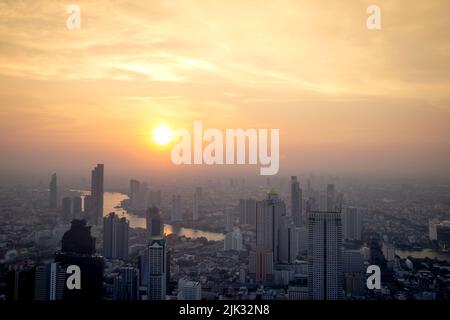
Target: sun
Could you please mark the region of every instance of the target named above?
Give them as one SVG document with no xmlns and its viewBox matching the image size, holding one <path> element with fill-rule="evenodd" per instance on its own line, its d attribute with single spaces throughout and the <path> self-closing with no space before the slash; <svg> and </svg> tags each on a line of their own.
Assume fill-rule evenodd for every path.
<svg viewBox="0 0 450 320">
<path fill-rule="evenodd" d="M 173 132 L 170 128 L 165 125 L 161 124 L 163 125 L 160 125 L 152 131 L 152 137 L 153 141 L 159 145 L 165 145 L 172 141 L 172 138 Z"/>
</svg>

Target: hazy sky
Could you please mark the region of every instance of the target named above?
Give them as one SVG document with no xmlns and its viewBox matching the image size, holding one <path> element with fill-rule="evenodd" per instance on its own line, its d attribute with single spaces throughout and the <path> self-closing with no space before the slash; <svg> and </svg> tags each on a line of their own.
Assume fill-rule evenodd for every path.
<svg viewBox="0 0 450 320">
<path fill-rule="evenodd" d="M 167 172 L 172 168 L 168 149 L 157 148 L 150 140 L 151 130 L 162 122 L 170 126 L 191 128 L 193 120 L 203 120 L 205 127 L 232 128 L 280 128 L 281 172 L 301 172 L 310 171 L 392 173 L 437 172 L 450 174 L 450 1 L 440 1 L 185 1 L 175 0 L 153 1 L 15 1 L 0 1 L 0 171 L 10 172 L 26 170 L 48 172 L 62 170 L 85 171 L 102 161 L 111 172 Z M 81 30 L 67 30 L 67 3 L 77 3 L 81 9 Z M 366 27 L 368 4 L 381 6 L 382 30 L 370 30 Z"/>
</svg>

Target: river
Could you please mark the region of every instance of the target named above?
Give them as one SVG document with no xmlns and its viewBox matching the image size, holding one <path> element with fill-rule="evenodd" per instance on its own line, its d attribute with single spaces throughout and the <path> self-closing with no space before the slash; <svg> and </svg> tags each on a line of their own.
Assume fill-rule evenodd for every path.
<svg viewBox="0 0 450 320">
<path fill-rule="evenodd" d="M 122 201 L 128 198 L 128 196 L 122 193 L 116 192 L 104 192 L 104 206 L 103 215 L 105 216 L 112 212 L 116 212 L 118 215 L 126 217 L 129 221 L 131 227 L 136 228 L 146 228 L 146 219 L 142 217 L 136 215 L 122 208 L 115 208 L 116 206 L 120 206 L 121 202 Z M 185 236 L 191 238 L 195 238 L 204 237 L 209 240 L 219 241 L 224 239 L 224 235 L 220 233 L 206 231 L 188 228 L 180 227 L 176 227 L 169 224 L 164 224 L 164 233 L 167 235 L 172 234 L 176 234 L 180 236 Z M 84 196 L 91 193 L 87 191 L 79 191 L 84 202 Z"/>
</svg>

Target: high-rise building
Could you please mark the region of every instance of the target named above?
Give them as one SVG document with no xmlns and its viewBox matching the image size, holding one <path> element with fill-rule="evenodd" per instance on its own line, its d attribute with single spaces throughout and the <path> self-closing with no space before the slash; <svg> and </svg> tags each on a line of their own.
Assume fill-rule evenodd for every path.
<svg viewBox="0 0 450 320">
<path fill-rule="evenodd" d="M 278 255 L 279 247 L 278 243 L 279 239 L 278 235 L 281 216 L 286 215 L 286 210 L 284 202 L 279 198 L 277 193 L 273 190 L 267 194 L 267 198 L 265 200 L 257 202 L 256 227 L 256 244 L 257 248 L 268 250 L 273 252 L 273 256 L 276 261 L 278 261 Z"/>
<path fill-rule="evenodd" d="M 103 278 L 104 262 L 103 257 L 95 255 L 95 239 L 91 235 L 90 226 L 86 226 L 86 221 L 74 219 L 71 223 L 71 229 L 66 232 L 63 237 L 61 251 L 55 253 L 55 262 L 59 263 L 64 268 L 70 265 L 75 265 L 79 267 L 81 272 L 81 289 L 74 290 L 70 290 L 65 286 L 62 300 L 84 300 L 88 301 L 97 300 L 101 300 L 103 296 Z"/>
<path fill-rule="evenodd" d="M 164 236 L 164 227 L 161 216 L 160 217 L 160 212 L 159 208 L 155 207 L 152 207 L 147 209 L 146 214 L 146 227 L 147 241 L 149 241 L 153 239 L 158 239 Z"/>
<path fill-rule="evenodd" d="M 201 286 L 200 282 L 196 281 L 191 281 L 185 278 L 180 278 L 178 282 L 178 294 L 177 299 L 180 300 L 201 300 Z"/>
<path fill-rule="evenodd" d="M 67 221 L 69 221 L 73 218 L 72 213 L 72 199 L 69 197 L 64 197 L 62 200 L 62 211 L 63 219 Z"/>
<path fill-rule="evenodd" d="M 297 176 L 292 176 L 291 179 L 291 215 L 296 226 L 301 226 L 302 222 L 302 190 L 300 189 L 300 185 Z"/>
<path fill-rule="evenodd" d="M 299 246 L 298 231 L 291 219 L 288 216 L 284 215 L 280 217 L 280 223 L 279 227 L 278 236 L 279 246 L 277 262 L 284 263 L 293 263 L 295 260 L 299 251 Z"/>
<path fill-rule="evenodd" d="M 56 173 L 54 173 L 51 178 L 51 179 L 49 187 L 50 190 L 49 195 L 49 206 L 51 209 L 55 209 L 57 208 L 58 200 L 57 181 L 57 177 Z"/>
<path fill-rule="evenodd" d="M 202 194 L 202 190 L 201 187 L 197 187 L 194 194 L 193 201 L 193 215 L 192 217 L 193 221 L 197 221 L 199 217 L 199 208 Z"/>
<path fill-rule="evenodd" d="M 256 227 L 256 200 L 252 199 L 240 199 L 239 204 L 239 221 L 241 225 L 249 225 L 255 227 Z"/>
<path fill-rule="evenodd" d="M 311 300 L 337 300 L 342 298 L 343 267 L 342 264 L 342 232 L 341 217 L 339 212 L 314 211 L 309 215 L 308 222 L 308 235 L 309 239 L 308 244 L 308 275 L 309 295 Z"/>
<path fill-rule="evenodd" d="M 179 195 L 173 195 L 172 200 L 172 210 L 171 221 L 174 222 L 178 222 L 182 221 L 181 201 L 181 196 Z"/>
<path fill-rule="evenodd" d="M 58 263 L 51 263 L 47 264 L 41 265 L 36 266 L 35 272 L 34 293 L 34 300 L 61 300 L 63 296 L 66 278 L 66 268 L 64 268 Z"/>
<path fill-rule="evenodd" d="M 103 216 L 103 206 L 104 184 L 104 164 L 98 164 L 91 172 L 91 190 L 92 206 L 91 208 L 92 212 L 88 212 L 92 222 L 93 223 L 97 224 Z"/>
<path fill-rule="evenodd" d="M 121 218 L 112 211 L 109 215 L 103 218 L 104 223 L 103 226 L 103 254 L 106 258 L 111 259 L 119 259 L 124 260 L 128 259 L 128 251 L 129 229 L 129 221 L 124 217 Z"/>
<path fill-rule="evenodd" d="M 77 219 L 80 219 L 82 214 L 82 199 L 80 196 L 76 196 L 72 198 L 73 206 L 73 217 Z"/>
<path fill-rule="evenodd" d="M 147 249 L 148 251 L 148 276 L 147 299 L 150 300 L 165 300 L 166 292 L 166 273 L 167 269 L 166 262 L 167 264 L 166 253 L 166 245 L 164 239 L 158 239 L 156 240 L 152 240 L 150 244 Z"/>
<path fill-rule="evenodd" d="M 343 238 L 347 240 L 361 240 L 361 218 L 359 213 L 356 207 L 347 207 L 343 215 Z"/>
<path fill-rule="evenodd" d="M 123 267 L 119 269 L 119 274 L 114 277 L 113 284 L 113 294 L 114 300 L 138 300 L 138 291 L 139 277 L 139 273 L 137 269 L 132 267 Z"/>
<path fill-rule="evenodd" d="M 132 179 L 131 181 L 130 179 L 130 188 L 129 192 L 130 206 L 131 208 L 135 208 L 136 204 L 136 200 L 138 199 L 140 190 L 140 182 L 137 180 Z"/>
<path fill-rule="evenodd" d="M 230 232 L 233 230 L 234 220 L 234 215 L 233 208 L 225 208 L 224 212 L 225 222 L 225 232 Z"/>
<path fill-rule="evenodd" d="M 225 235 L 224 244 L 224 251 L 231 250 L 239 251 L 243 250 L 243 239 L 242 234 L 239 228 L 235 228 L 233 231 L 229 232 Z"/>
<path fill-rule="evenodd" d="M 35 272 L 35 268 L 29 269 L 19 269 L 15 268 L 10 270 L 6 274 L 5 278 L 6 286 L 6 300 L 11 301 L 30 301 L 34 299 L 34 294 Z"/>
</svg>

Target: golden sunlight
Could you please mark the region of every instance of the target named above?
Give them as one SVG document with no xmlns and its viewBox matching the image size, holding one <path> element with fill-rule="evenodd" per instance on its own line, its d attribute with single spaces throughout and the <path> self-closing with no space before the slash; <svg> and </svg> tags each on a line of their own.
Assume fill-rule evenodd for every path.
<svg viewBox="0 0 450 320">
<path fill-rule="evenodd" d="M 154 142 L 160 145 L 165 145 L 172 141 L 172 137 L 173 133 L 171 129 L 165 125 L 162 124 L 153 130 L 152 134 L 152 138 Z"/>
</svg>

